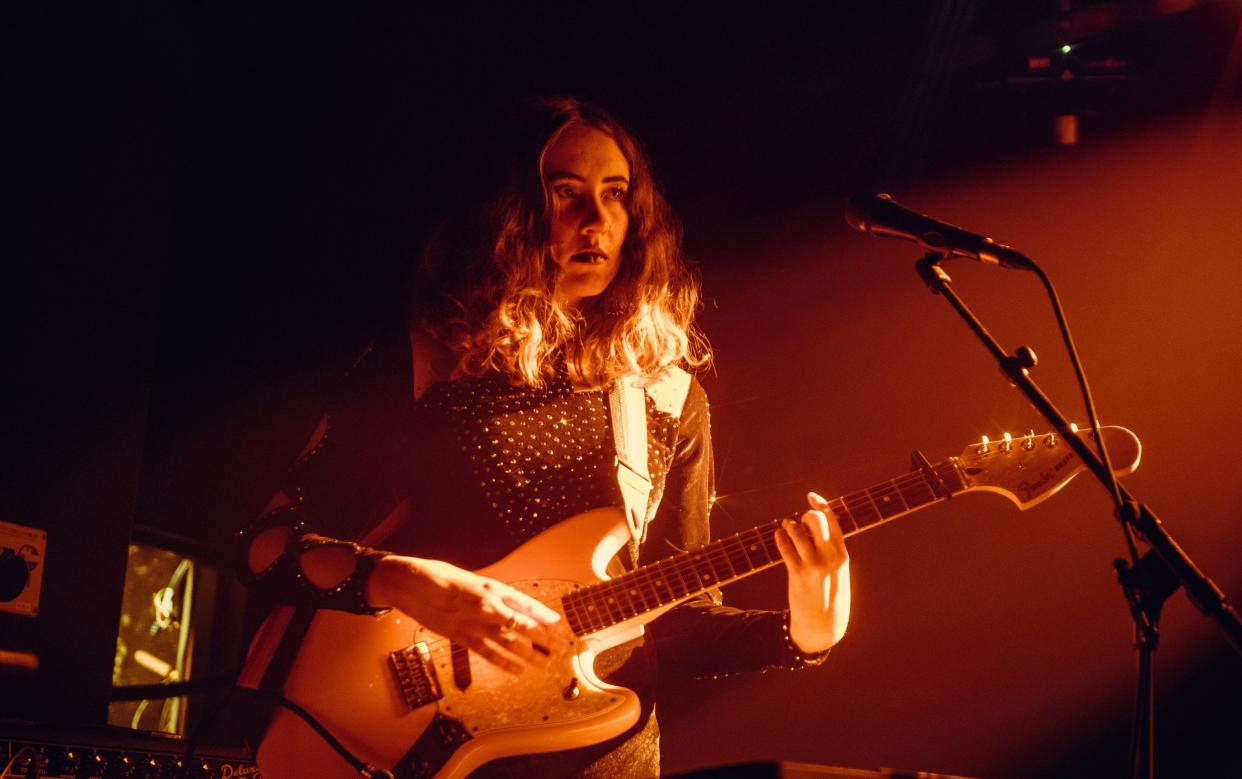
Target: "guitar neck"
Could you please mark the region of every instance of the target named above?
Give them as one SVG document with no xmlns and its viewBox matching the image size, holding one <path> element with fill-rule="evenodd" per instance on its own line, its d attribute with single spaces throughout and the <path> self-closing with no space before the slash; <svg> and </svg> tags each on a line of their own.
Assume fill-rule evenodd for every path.
<svg viewBox="0 0 1242 779">
<path fill-rule="evenodd" d="M 774 535 L 783 520 L 777 519 L 716 540 L 697 549 L 667 557 L 608 580 L 589 585 L 563 597 L 562 604 L 571 629 L 581 637 L 656 610 L 679 603 L 707 591 L 782 563 Z M 967 485 L 958 468 L 957 458 L 950 458 L 933 466 L 930 473 L 918 470 L 828 502 L 846 537 L 934 504 L 965 490 Z"/>
</svg>

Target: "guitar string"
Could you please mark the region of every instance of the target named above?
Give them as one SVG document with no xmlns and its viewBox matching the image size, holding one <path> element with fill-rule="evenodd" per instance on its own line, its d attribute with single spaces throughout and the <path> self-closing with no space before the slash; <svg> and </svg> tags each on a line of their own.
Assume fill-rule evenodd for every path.
<svg viewBox="0 0 1242 779">
<path fill-rule="evenodd" d="M 578 620 L 591 632 L 651 610 L 689 598 L 712 587 L 729 582 L 742 576 L 717 577 L 715 582 L 704 583 L 705 576 L 695 561 L 703 561 L 714 573 L 716 565 L 707 558 L 711 555 L 728 554 L 722 542 L 742 539 L 742 535 L 753 536 L 752 542 L 739 547 L 747 559 L 748 569 L 742 575 L 749 574 L 780 563 L 779 554 L 770 546 L 771 533 L 763 533 L 764 528 L 753 528 L 720 540 L 707 547 L 661 561 L 639 575 L 625 581 L 637 585 L 628 589 L 619 586 L 623 581 L 610 580 L 592 585 L 593 593 L 573 592 L 575 603 L 566 604 L 567 609 L 574 608 L 585 614 L 585 619 Z M 658 605 L 654 607 L 645 607 L 635 611 L 632 591 L 643 592 L 643 586 L 653 595 Z M 755 551 L 761 548 L 767 559 L 754 564 L 745 550 Z M 623 600 L 617 597 L 621 592 L 629 597 L 631 614 L 627 614 Z M 774 533 L 779 521 L 772 521 L 770 531 Z M 661 590 L 666 590 L 671 600 L 661 596 Z"/>
<path fill-rule="evenodd" d="M 760 532 L 758 542 L 769 559 L 754 566 L 746 553 L 746 545 L 740 546 L 748 567 L 739 577 L 735 563 L 743 560 L 725 548 L 728 541 L 739 540 L 743 533 L 760 531 L 766 526 L 762 525 L 713 542 L 700 549 L 658 562 L 615 579 L 592 584 L 564 597 L 562 601 L 568 616 L 569 609 L 585 605 L 576 615 L 589 633 L 689 597 L 780 563 L 779 553 L 774 559 L 768 541 L 768 535 Z M 831 509 L 835 504 L 845 509 L 855 527 L 851 534 L 941 500 L 926 474 L 921 469 L 828 502 Z M 904 507 L 886 517 L 875 497 L 883 499 L 894 492 L 900 496 Z M 961 480 L 951 459 L 934 465 L 932 471 L 943 480 L 945 470 L 961 485 Z M 663 600 L 657 588 L 672 577 L 662 574 L 674 574 L 685 592 L 679 595 L 674 587 L 664 584 L 673 600 Z M 712 559 L 722 557 L 728 563 L 733 575 L 721 578 Z M 715 582 L 705 583 L 696 563 L 701 560 L 706 563 Z M 923 493 L 911 497 L 906 494 L 915 484 L 926 490 L 930 500 L 919 500 Z M 658 605 L 647 606 L 646 590 L 653 594 Z M 633 597 L 635 592 L 642 596 L 642 607 L 638 608 Z M 867 519 L 864 507 L 874 509 L 874 516 Z M 630 602 L 628 615 L 621 594 Z M 779 520 L 769 523 L 774 533 Z M 698 584 L 687 586 L 688 579 Z M 858 515 L 863 515 L 864 523 L 859 522 Z"/>
<path fill-rule="evenodd" d="M 584 621 L 591 620 L 592 624 L 585 626 L 590 633 L 657 608 L 678 602 L 781 562 L 773 557 L 766 534 L 760 533 L 759 542 L 769 560 L 754 566 L 742 545 L 742 558 L 726 548 L 728 542 L 740 539 L 742 534 L 760 531 L 766 526 L 761 526 L 714 541 L 700 549 L 658 562 L 615 579 L 595 583 L 565 597 L 574 601 L 565 603 L 565 608 L 587 606 Z M 847 536 L 944 500 L 926 472 L 919 470 L 829 501 L 829 508 L 839 515 L 841 508 L 855 529 L 845 532 Z M 964 456 L 935 463 L 931 470 L 944 487 L 948 487 L 950 477 L 956 488 L 949 488 L 950 497 L 968 486 L 955 466 Z M 669 578 L 661 573 L 675 573 L 684 592 L 678 595 L 673 587 L 666 585 L 672 600 L 663 600 L 656 588 Z M 880 504 L 895 492 L 902 500 L 903 508 L 886 516 Z M 699 560 L 706 564 L 716 581 L 705 584 L 698 565 Z M 717 567 L 721 558 L 730 565 L 731 575 L 724 577 L 718 575 Z M 648 606 L 643 587 L 649 588 L 657 603 L 655 607 Z M 916 485 L 921 488 L 913 503 L 906 492 Z M 745 558 L 748 569 L 739 575 L 734 561 L 741 562 Z M 620 597 L 626 595 L 631 613 L 627 614 Z M 642 607 L 636 606 L 633 593 L 642 595 Z M 687 573 L 697 585 L 687 586 Z M 928 489 L 927 499 L 921 501 L 923 488 Z M 622 616 L 613 617 L 614 610 Z"/>
<path fill-rule="evenodd" d="M 589 617 L 602 628 L 608 625 L 607 620 L 622 621 L 642 613 L 695 595 L 710 588 L 728 583 L 781 562 L 770 541 L 769 535 L 761 532 L 756 544 L 752 543 L 749 548 L 753 551 L 762 546 L 767 559 L 756 565 L 746 552 L 747 545 L 739 543 L 742 533 L 720 539 L 694 552 L 655 564 L 647 571 L 591 585 L 584 591 L 573 593 L 574 600 L 586 601 Z M 856 532 L 941 500 L 922 471 L 916 471 L 829 502 L 837 513 L 843 507 L 848 511 Z M 663 573 L 675 574 L 684 592 L 678 593 L 674 587 L 666 585 L 673 601 L 662 599 L 657 588 L 663 583 L 660 577 L 654 580 L 655 587 L 650 587 L 658 605 L 654 607 L 649 605 L 642 585 L 652 585 L 652 577 Z M 886 517 L 875 497 L 883 499 L 895 492 L 902 498 L 902 508 Z M 952 459 L 938 464 L 933 469 L 942 479 L 944 470 L 956 477 Z M 854 515 L 864 515 L 860 508 L 869 506 L 875 508 L 875 514 L 861 523 Z M 752 534 L 769 528 L 761 526 L 744 532 Z M 628 615 L 623 599 L 616 597 L 623 594 L 630 603 Z M 922 487 L 917 494 L 911 494 L 910 488 L 915 485 Z M 729 564 L 727 575 L 720 575 L 724 563 Z M 641 597 L 641 607 L 634 597 L 635 593 Z M 602 624 L 599 619 L 600 614 L 607 618 Z M 737 544 L 735 549 L 729 549 L 730 542 Z M 572 607 L 581 605 L 575 602 L 566 605 Z M 590 604 L 601 607 L 591 611 Z M 775 532 L 776 521 L 769 530 Z M 955 480 L 964 487 L 959 477 Z M 705 576 L 702 565 L 708 569 Z M 739 563 L 743 570 L 738 574 Z"/>
<path fill-rule="evenodd" d="M 723 542 L 740 539 L 743 534 L 755 534 L 757 538 L 750 548 L 760 545 L 769 559 L 756 565 L 751 565 L 748 574 L 779 562 L 779 558 L 773 559 L 761 527 L 747 530 L 713 542 L 693 552 L 687 552 L 654 563 L 639 570 L 615 579 L 588 585 L 593 591 L 585 594 L 586 587 L 564 598 L 585 601 L 583 610 L 593 622 L 592 628 L 598 629 L 695 595 L 720 583 L 702 586 L 703 577 L 695 563 L 695 559 L 706 559 L 710 554 L 723 552 Z M 644 585 L 655 597 L 657 605 L 626 614 L 621 600 L 616 595 L 623 593 L 629 596 L 634 590 L 642 594 Z M 664 601 L 657 590 L 662 585 L 674 599 Z M 618 608 L 621 618 L 613 617 L 614 603 Z M 780 520 L 774 520 L 769 523 L 773 532 Z M 722 580 L 727 583 L 740 576 L 733 576 Z M 598 615 L 603 615 L 608 621 L 600 623 Z M 632 610 L 634 601 L 632 597 L 628 597 Z M 636 585 L 632 587 L 624 587 L 626 583 Z M 709 560 L 708 565 L 716 570 Z M 687 581 L 698 583 L 688 585 Z M 680 584 L 679 589 L 673 582 Z"/>
<path fill-rule="evenodd" d="M 711 543 L 703 548 L 653 565 L 651 569 L 633 572 L 623 577 L 594 584 L 572 594 L 572 599 L 587 601 L 589 613 L 601 613 L 612 619 L 613 604 L 619 604 L 616 610 L 621 614 L 620 621 L 710 588 L 741 577 L 737 575 L 738 564 L 744 560 L 735 553 L 740 550 L 745 556 L 745 544 L 732 552 L 726 548 L 727 542 L 740 538 L 740 533 Z M 938 497 L 920 470 L 829 502 L 831 508 L 834 503 L 846 509 L 857 531 L 902 514 L 936 501 Z M 676 574 L 685 593 L 677 593 L 674 587 L 667 588 L 675 600 L 666 602 L 655 588 L 651 588 L 658 605 L 650 608 L 644 596 L 642 609 L 635 609 L 633 593 L 643 594 L 642 585 L 660 586 L 663 579 L 671 578 L 661 573 Z M 882 498 L 896 491 L 903 501 L 903 509 L 886 517 L 875 499 L 877 495 Z M 779 556 L 774 557 L 765 534 L 759 540 L 768 559 L 756 566 L 747 558 L 743 575 L 755 572 L 757 568 L 780 563 Z M 696 563 L 700 560 L 705 562 L 717 582 L 704 584 L 700 568 Z M 861 507 L 874 506 L 875 516 L 861 525 L 854 515 L 864 514 Z M 722 557 L 732 570 L 729 576 L 721 577 L 716 570 Z M 633 614 L 625 614 L 624 606 L 616 596 L 623 593 L 628 596 Z M 908 497 L 909 488 L 920 483 L 928 492 Z M 936 467 L 952 467 L 952 461 L 946 461 Z M 693 586 L 686 586 L 687 575 L 692 577 Z M 591 611 L 590 605 L 601 607 Z M 930 500 L 921 500 L 925 493 Z"/>
</svg>

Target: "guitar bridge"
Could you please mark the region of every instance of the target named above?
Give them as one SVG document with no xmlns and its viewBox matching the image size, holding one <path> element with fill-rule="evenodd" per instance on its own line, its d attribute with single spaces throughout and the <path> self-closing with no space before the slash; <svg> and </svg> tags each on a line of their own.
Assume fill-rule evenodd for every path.
<svg viewBox="0 0 1242 779">
<path fill-rule="evenodd" d="M 444 696 L 436 677 L 430 651 L 426 643 L 420 642 L 413 645 L 390 653 L 389 660 L 399 688 L 406 703 L 412 710 L 439 700 Z"/>
</svg>

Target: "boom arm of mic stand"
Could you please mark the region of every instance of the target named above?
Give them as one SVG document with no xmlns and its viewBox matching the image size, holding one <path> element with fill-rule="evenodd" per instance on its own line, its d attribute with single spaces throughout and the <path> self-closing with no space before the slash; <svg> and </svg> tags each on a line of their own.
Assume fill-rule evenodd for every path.
<svg viewBox="0 0 1242 779">
<path fill-rule="evenodd" d="M 1013 384 L 1025 394 L 1036 408 L 1056 429 L 1106 489 L 1112 494 L 1111 474 L 1095 452 L 1073 432 L 1067 420 L 1031 378 L 1025 361 L 1007 354 L 952 288 L 950 276 L 937 264 L 943 257 L 931 252 L 915 264 L 919 274 L 932 290 L 945 298 L 993 356 Z M 1126 507 L 1118 512 L 1120 520 L 1133 526 L 1151 546 L 1171 575 L 1185 588 L 1188 598 L 1206 616 L 1215 621 L 1237 652 L 1242 655 L 1242 620 L 1225 598 L 1224 594 L 1191 560 L 1164 528 L 1158 517 L 1144 504 L 1137 502 L 1123 486 L 1117 485 Z"/>
</svg>

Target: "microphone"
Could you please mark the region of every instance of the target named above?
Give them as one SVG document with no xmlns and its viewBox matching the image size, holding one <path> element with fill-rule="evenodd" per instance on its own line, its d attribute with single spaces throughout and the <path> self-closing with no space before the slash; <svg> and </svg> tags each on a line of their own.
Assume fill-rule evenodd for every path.
<svg viewBox="0 0 1242 779">
<path fill-rule="evenodd" d="M 1011 247 L 996 243 L 991 239 L 936 220 L 900 205 L 887 194 L 857 194 L 850 197 L 845 208 L 845 218 L 851 227 L 876 237 L 892 237 L 915 242 L 927 250 L 950 257 L 961 257 L 1018 270 L 1034 270 L 1034 262 Z"/>
</svg>

